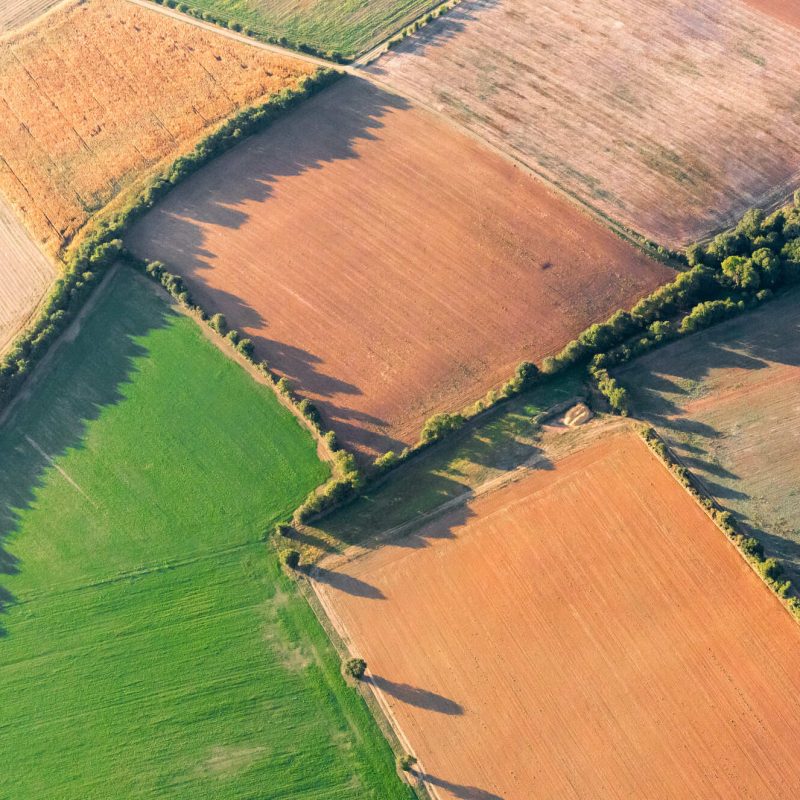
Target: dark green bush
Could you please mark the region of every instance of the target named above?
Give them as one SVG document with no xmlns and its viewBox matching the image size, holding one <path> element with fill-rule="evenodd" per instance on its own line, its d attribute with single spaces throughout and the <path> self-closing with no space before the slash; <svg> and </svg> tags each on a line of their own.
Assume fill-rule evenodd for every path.
<svg viewBox="0 0 800 800">
<path fill-rule="evenodd" d="M 359 681 L 363 676 L 367 668 L 367 664 L 365 660 L 361 658 L 349 658 L 345 663 L 344 670 L 347 675 Z"/>
</svg>

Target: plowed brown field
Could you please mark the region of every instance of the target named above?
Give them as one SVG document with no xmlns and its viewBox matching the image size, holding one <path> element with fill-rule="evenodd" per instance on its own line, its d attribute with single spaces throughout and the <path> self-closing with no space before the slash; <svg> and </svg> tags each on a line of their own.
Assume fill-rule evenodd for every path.
<svg viewBox="0 0 800 800">
<path fill-rule="evenodd" d="M 0 353 L 6 347 L 29 317 L 55 276 L 55 268 L 48 259 L 35 245 L 19 220 L 0 196 Z"/>
<path fill-rule="evenodd" d="M 796 77 L 800 70 L 800 38 L 797 31 L 737 0 L 467 0 L 370 66 L 370 72 L 406 94 L 424 101 L 515 156 L 603 214 L 663 244 L 678 246 L 733 223 L 751 205 L 767 205 L 787 197 L 800 181 L 800 106 Z M 761 6 L 778 9 L 777 2 L 759 1 Z"/>
<path fill-rule="evenodd" d="M 299 111 L 215 161 L 172 193 L 133 229 L 127 244 L 141 256 L 162 259 L 185 278 L 204 307 L 220 311 L 257 344 L 257 352 L 313 400 L 343 441 L 369 455 L 415 442 L 425 419 L 436 411 L 459 409 L 508 377 L 521 359 L 537 359 L 554 351 L 593 321 L 599 321 L 671 277 L 671 270 L 648 259 L 499 156 L 430 115 L 358 79 L 347 79 L 305 104 Z"/>
<path fill-rule="evenodd" d="M 762 11 L 773 16 L 779 20 L 793 26 L 800 27 L 800 4 L 795 0 L 745 0 L 746 3 L 757 10 Z"/>
<path fill-rule="evenodd" d="M 89 215 L 150 170 L 194 144 L 205 129 L 242 106 L 291 85 L 314 69 L 306 64 L 262 51 L 120 0 L 91 0 L 67 5 L 0 42 L 0 188 L 22 214 L 37 239 L 55 248 L 74 233 Z"/>
<path fill-rule="evenodd" d="M 638 798 L 681 800 L 688 798 L 786 798 L 800 792 L 800 668 L 800 627 L 694 501 L 636 435 L 623 432 L 555 463 L 555 467 L 472 502 L 470 506 L 432 523 L 406 548 L 401 539 L 324 574 L 315 586 L 354 653 L 366 658 L 377 694 L 428 774 L 428 784 L 436 798 L 503 800 Z"/>
</svg>

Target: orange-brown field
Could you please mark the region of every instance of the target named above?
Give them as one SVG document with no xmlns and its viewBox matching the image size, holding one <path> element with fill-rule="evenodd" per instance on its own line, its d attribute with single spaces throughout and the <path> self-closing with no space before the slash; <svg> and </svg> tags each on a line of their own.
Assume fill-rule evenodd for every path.
<svg viewBox="0 0 800 800">
<path fill-rule="evenodd" d="M 19 219 L 0 197 L 0 353 L 28 319 L 55 276 L 55 268 L 44 254 L 36 247 Z"/>
<path fill-rule="evenodd" d="M 54 249 L 75 233 L 91 214 L 155 167 L 193 145 L 205 129 L 241 107 L 291 85 L 314 69 L 305 64 L 253 48 L 120 0 L 91 0 L 68 4 L 0 42 L 0 189 L 23 216 L 37 240 Z"/>
<path fill-rule="evenodd" d="M 800 716 L 796 712 L 800 681 L 800 627 L 714 524 L 636 435 L 626 431 L 610 435 L 517 483 L 484 496 L 444 516 L 408 540 L 400 539 L 353 560 L 326 561 L 314 585 L 351 650 L 368 661 L 368 677 L 407 747 L 418 756 L 435 798 L 498 800 L 657 798 L 664 800 L 694 798 L 787 798 L 800 792 Z"/>
<path fill-rule="evenodd" d="M 746 3 L 757 10 L 762 11 L 789 25 L 800 27 L 800 4 L 795 0 L 745 0 Z"/>
<path fill-rule="evenodd" d="M 426 102 L 517 157 L 607 217 L 669 246 L 681 245 L 733 224 L 750 205 L 769 205 L 789 196 L 800 180 L 800 103 L 796 79 L 800 66 L 797 30 L 779 22 L 779 0 L 691 0 L 467 0 L 371 65 L 370 72 L 402 92 Z M 782 8 L 799 19 L 798 3 L 786 2 Z"/>
<path fill-rule="evenodd" d="M 140 256 L 163 260 L 184 277 L 200 303 L 210 311 L 219 311 L 256 343 L 256 351 L 317 405 L 342 442 L 369 456 L 415 442 L 426 418 L 435 412 L 459 410 L 510 376 L 521 359 L 538 359 L 560 348 L 590 323 L 603 319 L 671 277 L 671 270 L 648 259 L 504 159 L 425 112 L 358 79 L 346 78 L 265 132 L 240 145 L 185 182 L 133 228 L 127 244 Z"/>
</svg>

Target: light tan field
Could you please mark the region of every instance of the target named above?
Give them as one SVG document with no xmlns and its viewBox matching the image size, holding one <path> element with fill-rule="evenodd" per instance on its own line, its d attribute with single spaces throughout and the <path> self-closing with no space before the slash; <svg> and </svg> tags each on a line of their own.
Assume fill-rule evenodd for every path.
<svg viewBox="0 0 800 800">
<path fill-rule="evenodd" d="M 419 757 L 431 793 L 440 800 L 593 800 L 643 798 L 665 800 L 751 798 L 771 800 L 796 796 L 800 789 L 800 627 L 697 504 L 635 434 L 627 431 L 606 437 L 519 482 L 473 500 L 415 533 L 350 560 L 324 560 L 315 587 L 351 650 L 369 663 L 368 677 L 408 749 Z"/>
<path fill-rule="evenodd" d="M 0 35 L 25 25 L 43 14 L 63 0 L 1 0 L 0 5 Z"/>
<path fill-rule="evenodd" d="M 20 221 L 0 196 L 0 351 L 1 353 L 28 319 L 55 276 L 55 267 L 33 242 Z"/>
<path fill-rule="evenodd" d="M 187 180 L 133 227 L 126 243 L 141 257 L 163 260 L 184 277 L 202 307 L 224 313 L 229 323 L 254 340 L 257 353 L 315 403 L 341 441 L 367 457 L 416 442 L 425 420 L 435 412 L 460 410 L 509 377 L 522 359 L 537 360 L 557 350 L 587 326 L 630 304 L 675 273 L 652 261 L 503 158 L 429 114 L 361 80 L 346 78 L 261 134 L 246 141 Z"/>
<path fill-rule="evenodd" d="M 20 213 L 37 240 L 54 250 L 73 235 L 89 215 L 164 162 L 189 149 L 208 127 L 245 105 L 295 84 L 300 77 L 314 70 L 306 64 L 271 54 L 120 0 L 93 0 L 69 4 L 0 42 L 0 188 Z"/>
<path fill-rule="evenodd" d="M 666 245 L 679 246 L 732 223 L 750 206 L 777 203 L 797 187 L 800 174 L 800 97 L 796 88 L 800 66 L 800 37 L 798 31 L 737 0 L 486 0 L 467 0 L 377 61 L 369 70 L 389 85 L 436 108 L 517 157 L 603 215 Z M 759 0 L 758 6 L 776 8 L 778 3 Z"/>
</svg>

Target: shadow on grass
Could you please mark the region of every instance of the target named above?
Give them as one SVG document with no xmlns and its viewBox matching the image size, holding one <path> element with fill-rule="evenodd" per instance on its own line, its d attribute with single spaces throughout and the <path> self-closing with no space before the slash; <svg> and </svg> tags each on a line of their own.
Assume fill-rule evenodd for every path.
<svg viewBox="0 0 800 800">
<path fill-rule="evenodd" d="M 19 574 L 26 566 L 12 551 L 14 537 L 26 512 L 35 507 L 37 495 L 57 467 L 53 464 L 69 450 L 82 449 L 89 423 L 99 417 L 103 409 L 124 399 L 121 388 L 137 369 L 135 360 L 147 356 L 147 350 L 135 339 L 166 325 L 175 312 L 157 298 L 141 279 L 123 267 L 104 290 L 104 295 L 81 323 L 81 329 L 74 341 L 61 340 L 49 363 L 36 371 L 9 418 L 0 429 L 0 577 Z M 7 611 L 16 599 L 8 588 L 0 585 L 0 612 Z"/>
<path fill-rule="evenodd" d="M 693 410 L 689 404 L 699 399 L 714 398 L 714 376 L 731 370 L 724 387 L 736 391 L 738 372 L 746 381 L 748 373 L 763 372 L 764 386 L 768 385 L 771 368 L 777 366 L 800 367 L 800 292 L 796 290 L 768 305 L 658 350 L 616 371 L 620 380 L 629 389 L 636 415 L 661 431 L 676 454 L 695 474 L 710 493 L 724 505 L 731 503 L 739 507 L 731 509 L 744 529 L 762 543 L 767 554 L 780 558 L 795 581 L 800 577 L 800 543 L 760 524 L 746 513 L 747 505 L 757 499 L 748 492 L 748 474 L 737 470 L 733 463 L 721 463 L 717 452 L 739 436 L 738 427 L 721 431 L 708 422 L 708 417 L 698 418 L 703 412 Z M 800 518 L 791 522 L 800 531 Z"/>
</svg>

